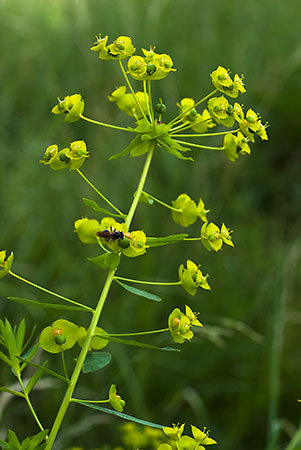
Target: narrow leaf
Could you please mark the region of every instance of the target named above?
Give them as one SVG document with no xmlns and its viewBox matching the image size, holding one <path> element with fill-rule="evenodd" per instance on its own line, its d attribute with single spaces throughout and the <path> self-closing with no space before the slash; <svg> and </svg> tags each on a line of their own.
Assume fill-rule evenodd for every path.
<svg viewBox="0 0 301 450">
<path fill-rule="evenodd" d="M 104 413 L 110 414 L 121 418 L 127 420 L 138 423 L 142 425 L 160 429 L 164 427 L 164 425 L 160 425 L 155 423 L 143 420 L 123 413 L 96 405 L 89 403 L 88 403 L 81 401 L 76 401 L 76 403 L 80 404 L 87 407 L 100 411 Z"/>
<path fill-rule="evenodd" d="M 110 334 L 103 335 L 105 334 L 97 334 L 97 333 L 94 335 L 101 337 L 102 337 L 110 341 L 127 345 L 141 347 L 146 348 L 152 350 L 169 351 L 173 351 L 180 352 L 180 350 L 175 348 L 167 347 L 160 347 L 148 344 L 133 340 L 123 339 L 113 336 L 108 335 Z"/>
<path fill-rule="evenodd" d="M 156 247 L 176 243 L 183 241 L 187 236 L 188 238 L 188 234 L 177 234 L 175 235 L 171 235 L 163 237 L 148 237 L 146 241 L 146 245 L 150 247 Z"/>
<path fill-rule="evenodd" d="M 20 397 L 24 397 L 24 394 L 21 392 L 16 391 L 8 388 L 4 386 L 2 387 L 0 387 L 0 391 L 9 393 L 13 395 L 19 396 Z"/>
<path fill-rule="evenodd" d="M 25 319 L 23 318 L 20 323 L 17 330 L 16 337 L 16 345 L 18 350 L 18 354 L 22 352 L 23 344 L 25 336 L 25 332 L 26 328 L 25 323 Z"/>
<path fill-rule="evenodd" d="M 124 150 L 117 154 L 113 155 L 109 158 L 109 160 L 113 160 L 118 159 L 127 155 L 130 151 L 141 143 L 141 139 L 140 136 L 136 136 Z"/>
<path fill-rule="evenodd" d="M 83 373 L 90 373 L 99 370 L 109 364 L 111 360 L 111 355 L 110 353 L 102 352 L 94 352 L 92 353 L 88 353 L 84 362 L 83 369 Z"/>
<path fill-rule="evenodd" d="M 148 152 L 152 146 L 152 141 L 150 140 L 146 140 L 148 141 L 140 142 L 139 145 L 138 145 L 131 149 L 130 154 L 131 157 L 137 157 L 142 155 Z"/>
<path fill-rule="evenodd" d="M 94 211 L 103 213 L 103 214 L 115 217 L 120 217 L 125 218 L 126 216 L 125 214 L 121 214 L 113 213 L 112 212 L 100 207 L 95 201 L 86 198 L 82 198 L 83 203 L 87 206 L 92 208 Z"/>
<path fill-rule="evenodd" d="M 43 370 L 42 368 L 39 368 L 30 379 L 27 384 L 25 388 L 26 395 L 27 394 L 31 393 L 30 392 L 38 382 L 43 375 Z M 47 361 L 45 361 L 42 365 L 43 368 L 47 365 Z"/>
<path fill-rule="evenodd" d="M 21 298 L 15 297 L 8 297 L 8 299 L 12 301 L 30 306 L 41 307 L 39 308 L 50 309 L 62 310 L 83 311 L 89 311 L 85 308 L 80 306 L 64 305 L 52 303 L 48 303 L 35 301 L 28 299 Z"/>
<path fill-rule="evenodd" d="M 47 444 L 42 444 L 42 446 L 39 446 L 39 445 L 45 438 L 46 437 L 49 430 L 43 430 L 33 436 L 31 436 L 22 441 L 22 449 L 24 446 L 24 449 L 33 450 L 39 448 L 45 448 L 43 447 Z"/>
<path fill-rule="evenodd" d="M 59 379 L 69 384 L 70 384 L 69 380 L 63 376 L 47 368 L 31 362 L 22 358 L 23 357 L 18 357 L 21 361 L 31 366 L 38 368 L 42 370 L 46 373 Z M 44 365 L 47 361 L 44 363 L 43 363 Z"/>
<path fill-rule="evenodd" d="M 116 253 L 112 252 L 111 253 L 107 253 L 91 258 L 87 258 L 90 262 L 96 265 L 102 269 L 107 269 L 107 268 L 111 269 L 115 269 L 118 265 L 120 261 L 120 257 L 121 256 Z"/>
<path fill-rule="evenodd" d="M 141 290 L 131 286 L 119 281 L 117 278 L 115 281 L 126 290 L 130 292 L 135 295 L 146 298 L 150 300 L 157 301 L 161 301 L 162 299 L 158 296 L 156 295 L 143 290 Z"/>
<path fill-rule="evenodd" d="M 0 360 L 1 358 L 3 362 L 10 366 L 12 366 L 12 364 L 10 360 L 4 353 L 0 351 Z"/>
</svg>

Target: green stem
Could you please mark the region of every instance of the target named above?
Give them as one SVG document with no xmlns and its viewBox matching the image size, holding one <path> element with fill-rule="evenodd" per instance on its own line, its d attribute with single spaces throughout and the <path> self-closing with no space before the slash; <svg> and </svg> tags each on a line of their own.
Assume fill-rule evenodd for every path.
<svg viewBox="0 0 301 450">
<path fill-rule="evenodd" d="M 78 358 L 70 381 L 70 385 L 68 386 L 64 397 L 55 420 L 50 433 L 45 450 L 49 450 L 51 449 L 64 417 L 70 402 L 79 377 L 81 372 L 82 367 L 89 349 L 91 340 L 94 334 L 105 302 L 111 285 L 114 278 L 115 268 L 114 270 L 110 269 L 108 274 L 96 308 L 91 321 L 82 349 Z"/>
<path fill-rule="evenodd" d="M 81 114 L 80 117 L 82 119 L 88 122 L 98 125 L 119 130 L 130 132 L 131 131 L 127 128 L 117 126 L 108 124 L 91 119 L 86 117 Z"/>
<path fill-rule="evenodd" d="M 213 150 L 224 150 L 225 147 L 213 147 L 207 146 L 196 144 L 195 144 L 188 142 L 180 140 L 178 140 L 174 139 L 175 142 L 182 144 L 188 145 L 194 147 L 206 149 Z"/>
<path fill-rule="evenodd" d="M 116 269 L 110 269 L 109 271 L 95 310 L 81 351 L 76 363 L 73 373 L 71 377 L 70 384 L 67 388 L 66 392 L 53 425 L 46 445 L 45 450 L 51 450 L 52 447 L 65 415 L 70 402 L 84 363 L 87 354 L 89 349 L 92 338 L 95 334 L 95 332 L 98 322 L 112 283 L 113 282 Z M 126 225 L 129 227 L 137 207 L 139 198 L 145 182 L 150 165 L 154 149 L 154 147 L 147 155 L 136 193 L 129 211 L 126 221 Z"/>
<path fill-rule="evenodd" d="M 61 351 L 62 362 L 64 373 L 65 376 L 68 381 L 70 381 L 70 379 L 69 379 L 66 367 L 64 354 L 64 350 Z"/>
<path fill-rule="evenodd" d="M 184 115 L 186 115 L 189 111 L 193 109 L 201 103 L 203 102 L 213 95 L 217 92 L 217 89 L 216 89 L 210 93 L 206 96 L 200 100 L 191 107 L 189 109 L 185 110 L 185 113 L 181 113 L 177 116 L 170 122 L 169 121 L 169 125 L 171 125 L 180 118 Z"/>
<path fill-rule="evenodd" d="M 27 393 L 26 392 L 22 379 L 20 374 L 17 374 L 18 380 L 22 389 L 24 396 L 26 402 L 37 424 L 41 431 L 44 431 L 44 428 L 41 423 L 35 411 Z M 47 435 L 45 439 L 49 438 L 47 437 Z"/>
<path fill-rule="evenodd" d="M 210 133 L 194 134 L 177 134 L 177 137 L 207 137 L 223 135 L 234 133 L 238 132 L 240 130 L 238 129 L 234 129 L 236 130 L 231 130 L 223 132 Z"/>
<path fill-rule="evenodd" d="M 93 313 L 94 311 L 93 309 L 85 305 L 67 298 L 60 295 L 54 292 L 40 286 L 34 283 L 33 283 L 26 279 L 14 273 L 10 270 L 9 273 L 11 275 L 19 280 L 24 282 L 42 291 L 52 295 L 65 301 L 82 307 L 89 311 Z"/>
<path fill-rule="evenodd" d="M 107 253 L 111 253 L 110 251 L 105 248 L 101 242 L 100 238 L 97 236 L 96 237 L 97 241 L 99 245 L 102 249 L 103 250 Z"/>
<path fill-rule="evenodd" d="M 115 276 L 114 279 L 117 280 L 125 281 L 135 283 L 149 285 L 158 285 L 167 286 L 178 285 L 182 283 L 180 281 L 176 282 L 151 282 L 139 280 L 126 278 L 117 276 Z"/>
<path fill-rule="evenodd" d="M 151 80 L 147 80 L 148 90 L 149 98 L 149 102 L 151 111 L 152 123 L 154 123 L 155 119 L 154 120 L 154 115 L 152 102 L 151 89 Z"/>
<path fill-rule="evenodd" d="M 286 450 L 296 450 L 298 449 L 301 442 L 301 429 L 299 429 L 295 434 L 291 440 L 288 445 L 285 449 Z"/>
<path fill-rule="evenodd" d="M 194 238 L 184 238 L 184 241 L 195 241 L 200 240 L 203 238 L 201 237 L 196 237 Z"/>
<path fill-rule="evenodd" d="M 118 334 L 114 334 L 108 333 L 107 335 L 103 334 L 98 334 L 95 336 L 100 336 L 104 338 L 107 336 L 112 337 L 124 337 L 135 336 L 139 336 L 153 334 L 169 331 L 169 328 L 165 328 L 163 329 L 150 331 L 142 332 L 126 333 Z"/>
<path fill-rule="evenodd" d="M 143 83 L 143 88 L 144 92 L 145 102 L 147 106 L 148 112 L 149 117 L 151 122 L 153 122 L 153 118 L 151 112 L 150 106 L 150 102 L 148 98 L 146 87 L 146 80 L 144 80 Z"/>
<path fill-rule="evenodd" d="M 158 203 L 167 208 L 172 210 L 176 212 L 181 212 L 181 209 L 178 209 L 171 206 L 167 204 L 153 196 L 145 192 L 146 195 L 153 200 Z"/>
<path fill-rule="evenodd" d="M 84 179 L 95 192 L 107 203 L 119 214 L 124 214 L 116 207 L 100 192 L 87 178 L 79 169 L 76 169 L 77 173 Z"/>
<path fill-rule="evenodd" d="M 146 179 L 151 162 L 153 155 L 155 147 L 155 143 L 154 142 L 152 147 L 147 154 L 147 155 L 143 169 L 138 186 L 137 190 L 136 190 L 134 198 L 126 219 L 125 223 L 127 226 L 129 228 L 135 212 L 137 207 L 142 190 L 143 190 Z"/>
<path fill-rule="evenodd" d="M 149 123 L 149 122 L 138 100 L 136 96 L 129 80 L 125 71 L 122 63 L 120 59 L 119 62 L 119 64 L 125 79 L 128 86 L 131 92 L 135 102 L 138 108 L 141 112 L 145 120 Z"/>
</svg>

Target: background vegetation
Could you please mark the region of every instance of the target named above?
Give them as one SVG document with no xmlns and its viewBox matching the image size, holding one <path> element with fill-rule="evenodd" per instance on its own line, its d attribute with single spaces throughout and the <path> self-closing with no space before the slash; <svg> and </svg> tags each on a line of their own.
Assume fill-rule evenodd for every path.
<svg viewBox="0 0 301 450">
<path fill-rule="evenodd" d="M 160 305 L 128 295 L 115 286 L 105 308 L 102 326 L 109 331 L 134 331 L 165 326 L 167 316 L 173 307 L 188 305 L 201 312 L 206 329 L 177 356 L 109 345 L 114 361 L 101 372 L 86 376 L 77 392 L 80 397 L 105 396 L 112 381 L 128 404 L 125 412 L 160 423 L 185 422 L 209 427 L 221 450 L 281 449 L 285 447 L 298 428 L 300 413 L 300 334 L 301 312 L 297 297 L 300 290 L 300 219 L 298 215 L 301 199 L 300 170 L 300 121 L 301 83 L 300 2 L 199 0 L 47 0 L 0 0 L 0 117 L 0 166 L 1 182 L 0 213 L 1 247 L 15 253 L 15 272 L 65 295 L 95 304 L 105 275 L 87 262 L 86 257 L 95 256 L 97 249 L 80 243 L 72 231 L 74 220 L 91 212 L 80 202 L 82 197 L 97 198 L 75 173 L 54 172 L 38 164 L 46 147 L 55 142 L 63 146 L 76 139 L 85 139 L 92 155 L 83 168 L 90 178 L 124 210 L 129 206 L 143 159 L 108 161 L 110 155 L 119 151 L 129 142 L 127 135 L 80 122 L 69 124 L 48 113 L 58 97 L 79 92 L 85 99 L 87 116 L 124 125 L 132 123 L 105 98 L 123 82 L 116 63 L 99 61 L 89 50 L 99 32 L 113 39 L 122 34 L 131 36 L 137 49 L 155 44 L 159 52 L 168 52 L 173 58 L 177 71 L 154 88 L 155 98 L 162 97 L 171 116 L 176 112 L 176 101 L 185 96 L 201 97 L 211 91 L 210 74 L 219 64 L 245 75 L 247 92 L 241 100 L 247 107 L 251 106 L 270 122 L 268 143 L 256 141 L 251 157 L 241 157 L 234 165 L 222 155 L 200 150 L 194 151 L 195 163 L 182 162 L 165 154 L 156 154 L 147 186 L 147 191 L 169 203 L 184 191 L 197 201 L 200 195 L 211 209 L 210 218 L 218 224 L 224 220 L 234 231 L 235 249 L 225 248 L 221 253 L 211 254 L 199 245 L 180 245 L 150 250 L 144 258 L 123 262 L 120 273 L 142 278 L 172 280 L 177 278 L 177 267 L 189 257 L 211 274 L 212 293 L 200 292 L 194 299 L 178 288 L 158 289 L 165 299 Z M 72 406 L 57 448 L 80 445 L 90 449 L 106 442 L 112 446 L 120 443 L 115 429 L 121 422 Z M 42 299 L 40 294 L 6 277 L 1 282 L 0 316 L 17 323 L 24 315 L 30 328 L 35 322 L 42 328 L 58 317 L 54 314 L 11 304 L 5 298 L 10 295 Z M 1 396 L 0 401 L 0 434 L 3 439 L 9 426 L 22 437 L 36 433 L 36 427 L 22 401 Z M 161 207 L 141 205 L 134 222 L 149 235 L 158 236 L 182 231 Z M 32 398 L 42 411 L 41 420 L 49 427 L 61 397 L 61 386 L 46 379 Z M 10 383 L 12 379 L 9 369 L 1 367 L 0 384 Z M 200 232 L 197 224 L 191 227 L 191 235 Z M 159 336 L 155 343 L 166 343 Z M 83 315 L 81 325 L 87 325 Z"/>
</svg>

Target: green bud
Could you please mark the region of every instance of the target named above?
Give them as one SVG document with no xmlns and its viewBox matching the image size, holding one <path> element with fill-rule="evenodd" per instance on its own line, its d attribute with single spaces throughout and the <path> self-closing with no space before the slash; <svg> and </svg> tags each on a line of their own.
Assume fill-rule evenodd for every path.
<svg viewBox="0 0 301 450">
<path fill-rule="evenodd" d="M 130 69 L 132 71 L 136 71 L 138 67 L 137 64 L 133 64 Z"/>
<path fill-rule="evenodd" d="M 195 117 L 197 113 L 196 109 L 192 109 L 189 113 L 189 115 L 191 118 Z"/>
<path fill-rule="evenodd" d="M 118 47 L 120 50 L 124 50 L 125 49 L 125 45 L 123 44 L 119 44 Z"/>
<path fill-rule="evenodd" d="M 59 99 L 58 108 L 60 110 L 64 110 L 65 107 L 64 106 L 63 101 L 60 101 Z"/>
<path fill-rule="evenodd" d="M 61 345 L 65 343 L 66 341 L 66 337 L 63 335 L 57 335 L 55 338 L 55 340 L 56 344 Z"/>
<path fill-rule="evenodd" d="M 69 163 L 70 159 L 71 158 L 67 158 L 69 157 L 63 152 L 59 154 L 59 157 L 60 161 L 64 162 Z"/>
<path fill-rule="evenodd" d="M 165 62 L 164 66 L 168 69 L 171 67 L 171 63 L 169 62 Z"/>
<path fill-rule="evenodd" d="M 155 106 L 155 111 L 160 114 L 162 114 L 166 112 L 167 108 L 165 104 L 161 103 L 157 103 Z"/>
<path fill-rule="evenodd" d="M 123 238 L 125 239 L 120 239 L 118 242 L 119 247 L 124 248 L 122 249 L 127 249 L 130 245 L 130 240 L 127 238 Z"/>
<path fill-rule="evenodd" d="M 151 74 L 155 73 L 156 69 L 156 66 L 153 64 L 147 64 L 147 70 L 146 70 L 148 74 L 149 75 L 153 75 Z"/>
<path fill-rule="evenodd" d="M 233 115 L 233 108 L 234 110 L 233 105 L 229 104 L 229 105 L 226 111 L 228 115 Z"/>
</svg>

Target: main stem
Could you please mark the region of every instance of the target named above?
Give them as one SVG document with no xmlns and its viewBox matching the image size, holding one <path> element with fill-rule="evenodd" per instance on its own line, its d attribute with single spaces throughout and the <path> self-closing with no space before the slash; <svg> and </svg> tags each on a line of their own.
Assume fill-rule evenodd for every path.
<svg viewBox="0 0 301 450">
<path fill-rule="evenodd" d="M 95 332 L 99 319 L 113 280 L 116 269 L 110 269 L 107 276 L 103 289 L 99 298 L 98 303 L 93 315 L 85 341 L 77 361 L 68 387 L 53 425 L 46 445 L 45 450 L 51 450 L 52 447 L 65 415 L 70 402 L 84 363 L 87 354 L 90 346 L 91 340 Z M 139 198 L 144 186 L 152 158 L 154 151 L 154 146 L 147 155 L 135 196 L 132 203 L 125 223 L 129 228 L 138 204 Z"/>
</svg>

